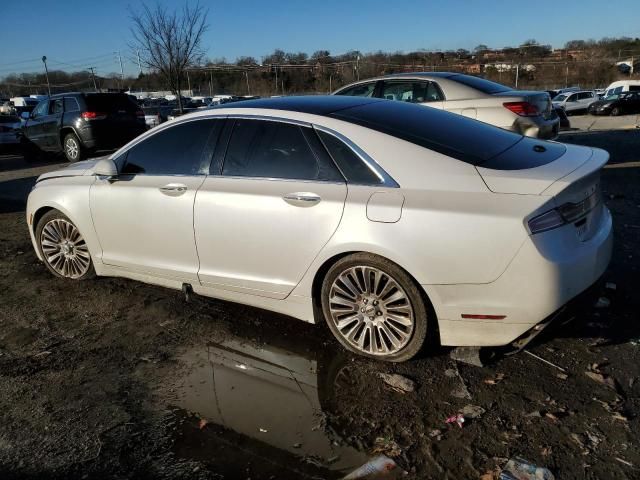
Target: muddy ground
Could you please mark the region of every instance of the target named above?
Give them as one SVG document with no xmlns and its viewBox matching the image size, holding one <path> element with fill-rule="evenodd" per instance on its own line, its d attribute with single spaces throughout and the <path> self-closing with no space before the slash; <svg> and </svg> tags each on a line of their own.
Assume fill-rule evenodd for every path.
<svg viewBox="0 0 640 480">
<path fill-rule="evenodd" d="M 527 350 L 564 370 L 559 369 L 523 352 L 507 358 L 497 351 L 482 352 L 494 358 L 483 368 L 454 362 L 446 349 L 429 352 L 406 364 L 390 365 L 358 359 L 343 353 L 326 329 L 256 309 L 199 297 L 186 304 L 180 293 L 127 280 L 102 278 L 83 282 L 55 280 L 34 256 L 23 216 L 24 200 L 36 175 L 55 164 L 26 165 L 19 156 L 0 156 L 0 478 L 109 478 L 336 479 L 378 453 L 388 454 L 415 479 L 474 479 L 503 467 L 509 457 L 518 456 L 550 469 L 558 479 L 640 479 L 640 304 L 638 272 L 640 257 L 640 131 L 571 135 L 561 140 L 609 148 L 613 158 L 603 174 L 603 188 L 615 222 L 616 240 L 613 261 L 603 280 L 615 283 L 616 290 L 602 288 L 595 294 L 611 300 L 607 308 L 593 308 L 593 302 L 564 316 L 575 320 L 545 332 Z M 415 392 L 394 392 L 378 377 L 378 372 L 399 373 L 416 381 Z M 479 416 L 460 427 L 444 424 L 444 419 L 471 405 Z"/>
</svg>

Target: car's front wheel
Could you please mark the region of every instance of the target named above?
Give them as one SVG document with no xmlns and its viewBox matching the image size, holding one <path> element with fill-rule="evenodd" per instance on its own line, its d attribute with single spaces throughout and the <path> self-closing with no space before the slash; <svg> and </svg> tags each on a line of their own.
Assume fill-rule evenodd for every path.
<svg viewBox="0 0 640 480">
<path fill-rule="evenodd" d="M 77 227 L 64 215 L 58 211 L 50 210 L 40 220 L 36 228 L 36 241 L 45 264 L 49 271 L 58 277 L 79 280 L 91 278 L 95 275 L 90 253 L 85 241 Z"/>
<path fill-rule="evenodd" d="M 76 135 L 72 133 L 70 133 L 65 136 L 64 141 L 64 154 L 68 161 L 73 163 L 82 159 L 83 151 L 81 144 Z"/>
<path fill-rule="evenodd" d="M 387 361 L 400 362 L 412 358 L 421 348 L 425 340 L 427 331 L 427 310 L 418 286 L 404 270 L 389 260 L 368 253 L 355 253 L 338 260 L 329 270 L 322 283 L 321 296 L 322 310 L 329 327 L 340 343 L 350 351 L 369 357 Z"/>
<path fill-rule="evenodd" d="M 619 107 L 614 107 L 611 111 L 611 116 L 619 116 L 621 113 L 621 111 Z"/>
</svg>

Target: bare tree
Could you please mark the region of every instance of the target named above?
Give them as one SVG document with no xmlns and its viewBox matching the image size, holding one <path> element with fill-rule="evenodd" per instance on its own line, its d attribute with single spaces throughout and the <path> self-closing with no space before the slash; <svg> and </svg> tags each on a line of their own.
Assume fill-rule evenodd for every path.
<svg viewBox="0 0 640 480">
<path fill-rule="evenodd" d="M 181 10 L 169 11 L 157 2 L 153 8 L 144 3 L 141 10 L 131 12 L 133 44 L 131 46 L 135 53 L 139 52 L 141 62 L 149 69 L 159 72 L 166 81 L 170 90 L 177 95 L 179 111 L 183 111 L 181 95 L 181 87 L 186 68 L 199 63 L 204 58 L 204 52 L 201 47 L 202 37 L 208 27 L 206 20 L 208 12 L 197 3 L 193 6 L 186 2 Z"/>
</svg>

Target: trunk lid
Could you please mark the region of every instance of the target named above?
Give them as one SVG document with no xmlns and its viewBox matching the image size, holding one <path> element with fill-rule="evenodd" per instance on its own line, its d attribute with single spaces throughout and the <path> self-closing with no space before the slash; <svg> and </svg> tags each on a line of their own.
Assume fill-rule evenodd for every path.
<svg viewBox="0 0 640 480">
<path fill-rule="evenodd" d="M 602 150 L 586 147 L 541 141 L 524 137 L 521 141 L 495 157 L 477 166 L 477 170 L 490 190 L 495 193 L 526 194 L 553 196 L 579 178 L 569 174 L 580 169 L 582 177 L 599 169 L 608 161 L 608 153 Z M 585 173 L 581 167 L 587 163 L 589 164 Z M 596 157 L 594 162 L 589 161 Z"/>
<path fill-rule="evenodd" d="M 504 102 L 517 101 L 525 101 L 535 106 L 542 117 L 546 119 L 552 118 L 553 114 L 552 103 L 549 94 L 545 92 L 511 90 L 511 91 L 500 92 L 492 95 L 496 97 L 504 98 Z"/>
</svg>

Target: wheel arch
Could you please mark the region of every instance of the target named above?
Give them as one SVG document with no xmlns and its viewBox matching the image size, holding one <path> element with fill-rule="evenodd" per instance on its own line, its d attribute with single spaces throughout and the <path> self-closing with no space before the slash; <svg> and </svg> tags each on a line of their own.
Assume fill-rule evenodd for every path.
<svg viewBox="0 0 640 480">
<path fill-rule="evenodd" d="M 350 250 L 334 254 L 334 255 L 324 260 L 316 271 L 313 278 L 311 288 L 311 293 L 314 319 L 315 323 L 326 324 L 323 316 L 320 295 L 323 281 L 331 266 L 341 259 L 347 256 L 358 253 L 365 253 L 379 257 L 393 263 L 404 271 L 414 283 L 420 294 L 427 310 L 429 326 L 429 328 L 432 333 L 428 335 L 428 341 L 440 340 L 437 314 L 431 298 L 424 285 L 420 284 L 410 270 L 393 259 L 378 253 L 370 252 L 363 250 Z"/>
</svg>

